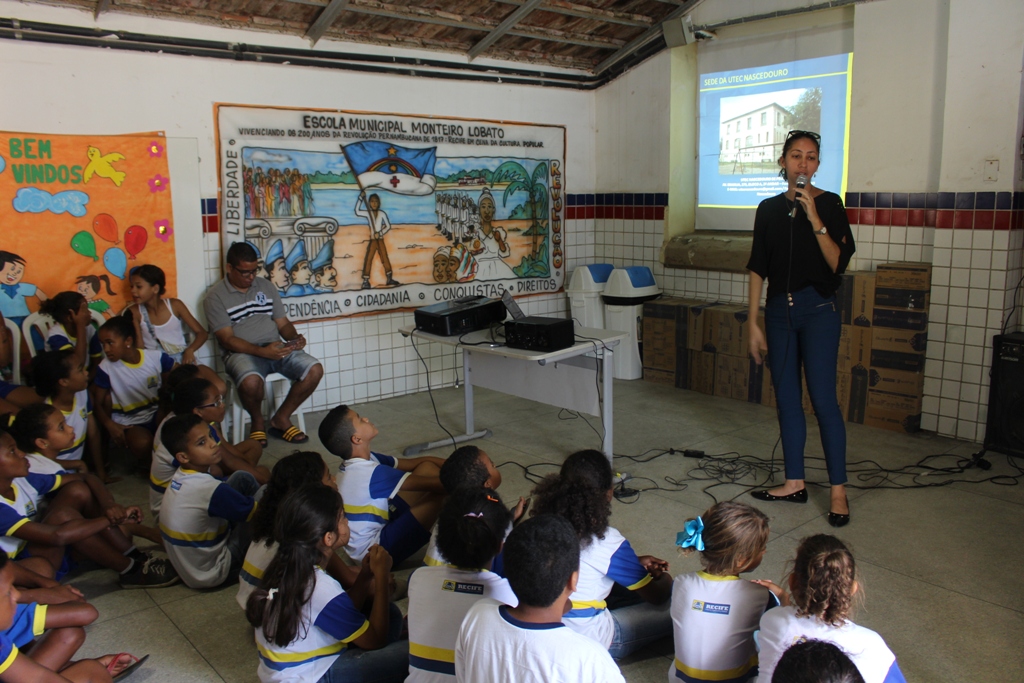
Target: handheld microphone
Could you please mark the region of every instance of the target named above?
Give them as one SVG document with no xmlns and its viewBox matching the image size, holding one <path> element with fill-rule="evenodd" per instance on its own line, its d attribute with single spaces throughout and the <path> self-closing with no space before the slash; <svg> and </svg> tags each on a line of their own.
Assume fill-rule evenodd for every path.
<svg viewBox="0 0 1024 683">
<path fill-rule="evenodd" d="M 797 175 L 796 186 L 797 190 L 805 189 L 807 181 L 807 176 L 803 174 Z M 795 218 L 799 207 L 799 202 L 795 202 L 789 213 L 790 218 Z M 799 191 L 797 191 L 795 197 L 801 196 Z"/>
</svg>

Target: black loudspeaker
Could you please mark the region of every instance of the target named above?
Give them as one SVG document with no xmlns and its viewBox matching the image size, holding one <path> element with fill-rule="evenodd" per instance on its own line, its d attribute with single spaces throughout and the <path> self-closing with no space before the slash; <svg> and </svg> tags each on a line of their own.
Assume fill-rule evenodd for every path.
<svg viewBox="0 0 1024 683">
<path fill-rule="evenodd" d="M 986 434 L 984 445 L 985 450 L 991 450 L 1018 457 L 1024 457 L 1024 332 L 994 336 L 994 343 Z"/>
</svg>

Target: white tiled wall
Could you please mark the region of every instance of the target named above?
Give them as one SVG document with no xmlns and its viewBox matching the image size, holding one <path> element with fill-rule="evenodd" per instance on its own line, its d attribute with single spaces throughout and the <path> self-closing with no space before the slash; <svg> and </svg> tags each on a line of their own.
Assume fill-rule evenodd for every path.
<svg viewBox="0 0 1024 683">
<path fill-rule="evenodd" d="M 986 427 L 992 337 L 1000 331 L 1013 306 L 1013 291 L 1021 277 L 1024 252 L 1024 231 L 938 229 L 930 227 L 855 225 L 853 229 L 858 250 L 850 265 L 850 270 L 873 270 L 880 263 L 903 260 L 933 262 L 933 277 L 922 428 L 973 441 L 983 441 Z M 666 295 L 741 303 L 747 300 L 748 275 L 741 273 L 665 268 L 658 258 L 664 230 L 663 221 L 601 219 L 593 220 L 594 247 L 592 260 L 589 250 L 579 263 L 600 262 L 650 266 Z M 1010 320 L 1008 331 L 1021 330 L 1022 310 Z"/>
<path fill-rule="evenodd" d="M 461 358 L 451 348 L 432 343 L 417 343 L 415 349 L 410 340 L 399 333 L 399 328 L 414 324 L 412 312 L 398 312 L 299 324 L 297 328 L 308 340 L 307 352 L 322 361 L 325 371 L 324 380 L 304 406 L 309 410 L 327 409 L 342 403 L 358 403 L 427 390 L 428 385 L 434 388 L 452 385 L 462 373 Z M 546 294 L 517 299 L 527 315 L 568 315 L 568 301 L 563 294 Z M 205 234 L 206 286 L 211 286 L 222 277 L 220 262 L 220 235 L 216 233 Z M 200 361 L 221 369 L 216 342 L 211 339 L 200 354 Z M 586 255 L 586 244 L 575 244 L 567 238 L 566 251 L 570 258 L 582 251 Z"/>
</svg>

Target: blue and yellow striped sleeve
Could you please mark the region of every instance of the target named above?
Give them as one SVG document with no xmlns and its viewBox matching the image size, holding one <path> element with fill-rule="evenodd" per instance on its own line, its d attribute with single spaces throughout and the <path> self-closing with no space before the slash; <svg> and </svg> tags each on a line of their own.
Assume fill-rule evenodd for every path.
<svg viewBox="0 0 1024 683">
<path fill-rule="evenodd" d="M 646 585 L 653 579 L 640 562 L 635 552 L 628 541 L 624 540 L 612 556 L 610 560 L 607 575 L 617 583 L 631 590 L 636 590 Z"/>
</svg>

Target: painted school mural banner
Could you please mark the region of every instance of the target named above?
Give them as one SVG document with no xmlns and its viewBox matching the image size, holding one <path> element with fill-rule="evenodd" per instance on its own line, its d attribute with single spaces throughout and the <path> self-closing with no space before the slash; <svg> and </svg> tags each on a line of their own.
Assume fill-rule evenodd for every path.
<svg viewBox="0 0 1024 683">
<path fill-rule="evenodd" d="M 6 318 L 19 322 L 38 309 L 41 302 L 64 290 L 78 291 L 86 297 L 90 308 L 109 318 L 131 302 L 128 272 L 133 266 L 148 263 L 161 267 L 167 275 L 168 297 L 176 294 L 175 248 L 169 173 L 163 132 L 116 136 L 62 135 L 39 133 L 0 132 L 0 310 Z"/>
<path fill-rule="evenodd" d="M 224 250 L 241 239 L 253 244 L 259 255 L 260 274 L 279 288 L 291 320 L 312 320 L 422 306 L 469 296 L 500 297 L 507 289 L 516 296 L 559 291 L 564 275 L 562 192 L 564 185 L 565 132 L 564 127 L 422 116 L 217 104 L 216 111 L 220 173 L 220 221 Z"/>
</svg>

